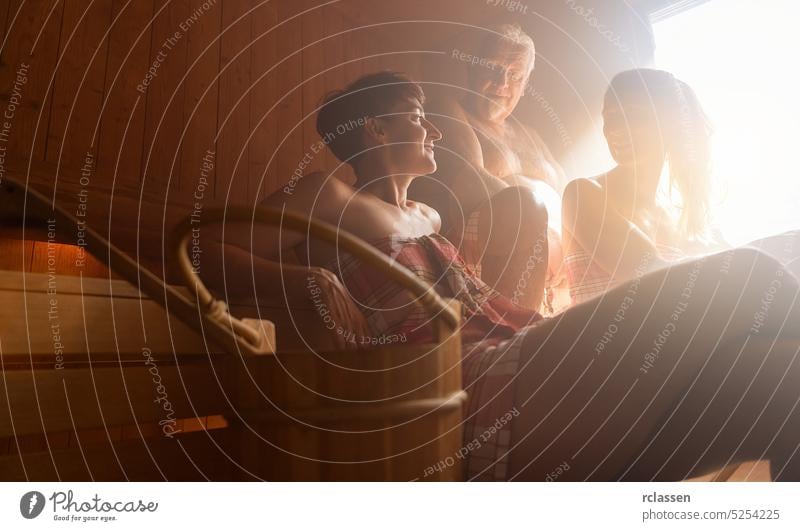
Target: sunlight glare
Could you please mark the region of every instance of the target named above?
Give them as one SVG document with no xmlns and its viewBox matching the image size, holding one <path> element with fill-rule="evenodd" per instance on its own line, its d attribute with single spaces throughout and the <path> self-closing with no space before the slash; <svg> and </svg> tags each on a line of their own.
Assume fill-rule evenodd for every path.
<svg viewBox="0 0 800 531">
<path fill-rule="evenodd" d="M 694 88 L 713 124 L 714 129 L 713 158 L 716 193 L 713 203 L 715 224 L 729 243 L 742 244 L 757 238 L 800 227 L 800 172 L 798 159 L 800 135 L 800 85 L 797 72 L 800 46 L 800 4 L 797 0 L 712 0 L 699 6 L 655 24 L 656 64 L 658 68 L 670 71 Z"/>
</svg>

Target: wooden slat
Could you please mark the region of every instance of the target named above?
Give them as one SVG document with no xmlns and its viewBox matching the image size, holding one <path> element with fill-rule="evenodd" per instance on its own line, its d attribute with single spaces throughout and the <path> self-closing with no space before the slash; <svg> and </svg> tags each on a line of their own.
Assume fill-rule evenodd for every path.
<svg viewBox="0 0 800 531">
<path fill-rule="evenodd" d="M 280 59 L 277 47 L 278 35 L 276 30 L 277 14 L 274 1 L 259 5 L 252 15 L 253 33 L 253 42 L 250 67 L 251 79 L 254 84 L 250 99 L 252 137 L 248 147 L 248 156 L 249 162 L 247 191 L 250 202 L 257 203 L 265 196 L 265 189 L 271 187 L 266 173 L 269 160 L 276 152 L 278 133 L 276 121 L 277 111 L 271 108 L 280 99 L 280 88 L 287 79 L 281 75 L 282 68 L 272 69 Z"/>
<path fill-rule="evenodd" d="M 97 355 L 114 352 L 138 356 L 145 346 L 156 352 L 206 353 L 207 348 L 202 338 L 177 319 L 168 316 L 159 305 L 141 294 L 136 288 L 125 281 L 31 273 L 1 271 L 0 276 L 0 337 L 2 352 L 5 356 L 29 354 L 50 357 L 55 364 L 59 349 L 66 361 L 89 350 Z"/>
<path fill-rule="evenodd" d="M 319 352 L 311 355 L 306 351 L 280 351 L 273 356 L 253 357 L 236 366 L 239 371 L 235 373 L 242 380 L 231 384 L 236 389 L 235 402 L 238 411 L 245 411 L 325 409 L 351 405 L 356 402 L 385 405 L 407 401 L 446 397 L 461 389 L 460 348 L 456 334 L 440 345 L 396 345 L 357 352 Z"/>
<path fill-rule="evenodd" d="M 108 61 L 105 83 L 105 108 L 102 115 L 96 171 L 98 183 L 107 186 L 116 181 L 116 188 L 140 189 L 140 169 L 144 139 L 145 96 L 137 89 L 149 67 L 151 32 L 150 25 L 154 12 L 154 0 L 113 0 L 113 17 L 120 15 L 109 36 Z"/>
<path fill-rule="evenodd" d="M 7 147 L 6 166 L 13 161 L 27 161 L 33 149 L 33 159 L 43 159 L 50 112 L 50 84 L 58 53 L 63 9 L 63 1 L 26 2 L 23 6 L 20 0 L 12 2 L 11 9 L 15 13 L 21 4 L 22 9 L 13 24 L 9 28 L 0 64 L 0 98 L 4 103 L 9 102 L 18 71 L 23 64 L 29 65 L 24 84 L 19 84 L 22 99 L 15 111 Z"/>
<path fill-rule="evenodd" d="M 52 355 L 55 363 L 60 349 L 65 360 L 88 351 L 99 353 L 118 352 L 122 354 L 138 353 L 145 345 L 157 352 L 168 352 L 205 353 L 206 347 L 201 337 L 176 318 L 170 318 L 158 304 L 150 300 L 140 301 L 130 298 L 111 298 L 106 295 L 94 296 L 71 294 L 26 293 L 19 291 L 2 292 L 0 311 L 0 338 L 3 356 L 32 354 L 37 355 Z M 53 286 L 56 292 L 63 277 L 54 277 Z"/>
<path fill-rule="evenodd" d="M 140 441 L 135 440 L 103 444 L 92 448 L 63 450 L 21 456 L 15 455 L 0 458 L 0 481 L 15 481 L 172 481 L 230 481 L 233 477 L 233 467 L 230 461 L 229 433 L 225 430 L 195 433 L 171 440 L 167 439 Z"/>
<path fill-rule="evenodd" d="M 277 153 L 268 171 L 272 177 L 268 183 L 266 193 L 271 193 L 286 184 L 304 156 L 302 129 L 298 128 L 286 138 L 287 133 L 295 127 L 302 116 L 302 91 L 298 89 L 302 79 L 302 53 L 298 53 L 302 47 L 302 18 L 290 18 L 300 12 L 298 4 L 284 0 L 277 4 L 278 23 L 282 25 L 275 32 L 277 55 L 283 63 L 276 71 L 280 81 L 276 94 L 281 101 L 277 108 L 275 123 L 277 130 Z"/>
<path fill-rule="evenodd" d="M 108 277 L 109 273 L 107 268 L 98 260 L 77 246 L 60 244 L 49 244 L 38 240 L 34 245 L 33 253 L 29 271 L 39 273 L 45 273 L 50 269 L 49 261 L 52 256 L 55 260 L 54 270 L 60 275 L 69 275 L 73 276 L 82 275 L 86 277 Z"/>
<path fill-rule="evenodd" d="M 327 162 L 325 150 L 315 154 L 312 150 L 312 145 L 321 140 L 316 132 L 315 119 L 317 107 L 322 97 L 328 92 L 329 88 L 326 84 L 326 77 L 322 72 L 329 66 L 325 60 L 325 52 L 327 41 L 315 44 L 311 44 L 324 38 L 324 18 L 325 14 L 322 9 L 317 8 L 302 16 L 301 21 L 303 43 L 302 60 L 302 67 L 303 83 L 300 91 L 302 96 L 302 116 L 297 118 L 303 120 L 298 129 L 302 131 L 302 145 L 304 154 L 308 155 L 312 162 L 304 170 L 306 174 L 315 171 L 331 171 L 332 167 Z"/>
<path fill-rule="evenodd" d="M 86 296 L 106 296 L 113 292 L 114 298 L 128 298 L 150 300 L 147 296 L 141 293 L 136 287 L 124 280 L 119 279 L 95 278 L 77 278 L 73 276 L 58 276 L 58 294 L 74 294 Z M 0 292 L 7 291 L 21 291 L 25 290 L 29 292 L 47 292 L 49 278 L 47 274 L 33 273 L 26 274 L 23 282 L 22 272 L 0 270 Z M 243 312 L 248 311 L 255 311 L 259 308 L 280 310 L 285 309 L 285 302 L 281 299 L 246 299 L 229 301 L 232 307 L 241 308 Z M 304 301 L 298 301 L 296 307 L 305 311 L 316 311 L 312 302 Z M 190 291 L 182 286 L 173 286 L 187 296 L 190 296 Z M 249 314 L 243 317 L 256 317 Z"/>
<path fill-rule="evenodd" d="M 175 366 L 166 360 L 145 362 L 149 359 L 140 354 L 140 361 L 118 366 L 75 368 L 23 370 L 4 370 L 0 378 L 0 438 L 24 436 L 30 434 L 72 432 L 96 428 L 103 430 L 112 427 L 133 426 L 143 423 L 161 426 L 163 436 L 180 432 L 173 426 L 176 419 L 223 414 L 227 404 L 216 378 L 223 378 L 222 369 L 216 372 L 208 362 L 193 362 Z"/>
<path fill-rule="evenodd" d="M 247 375 L 242 381 L 230 380 L 238 416 L 249 429 L 240 429 L 242 457 L 249 472 L 262 479 L 376 480 L 381 479 L 408 480 L 422 477 L 427 466 L 455 453 L 461 444 L 461 406 L 456 403 L 454 407 L 436 406 L 422 415 L 418 411 L 455 395 L 461 401 L 460 342 L 457 333 L 438 347 L 400 345 L 359 353 L 320 353 L 310 357 L 307 352 L 280 352 L 273 357 L 247 360 L 247 370 L 230 374 Z M 459 467 L 454 467 L 431 479 L 459 479 Z M 409 414 L 414 418 L 401 422 L 398 418 Z M 233 427 L 239 427 L 234 418 Z"/>
<path fill-rule="evenodd" d="M 188 49 L 187 68 L 191 68 L 188 74 L 184 90 L 183 116 L 182 126 L 185 130 L 180 154 L 181 180 L 180 196 L 192 202 L 197 201 L 203 206 L 211 200 L 215 173 L 217 117 L 219 93 L 216 79 L 220 62 L 220 42 L 219 37 L 221 12 L 224 5 L 220 2 L 214 3 L 209 10 L 203 11 L 201 6 L 210 4 L 205 0 L 191 0 L 191 11 L 197 14 L 188 33 Z M 208 184 L 201 183 L 201 179 L 205 179 Z"/>
<path fill-rule="evenodd" d="M 97 446 L 98 441 L 103 444 L 107 442 L 117 442 L 150 438 L 166 438 L 160 424 L 140 422 L 136 425 L 120 426 L 109 426 L 77 430 L 73 428 L 67 431 L 52 431 L 47 433 L 19 434 L 0 440 L 0 456 L 41 451 L 54 452 L 60 450 Z M 188 433 L 211 430 L 217 430 L 226 428 L 230 425 L 223 415 L 212 415 L 193 418 L 176 419 L 174 423 L 175 427 L 173 437 L 178 437 Z"/>
<path fill-rule="evenodd" d="M 325 68 L 334 68 L 325 74 L 326 84 L 326 91 L 341 89 L 356 78 L 348 78 L 344 65 L 347 60 L 346 53 L 346 34 L 347 22 L 342 15 L 337 3 L 326 8 L 323 19 L 323 23 L 325 34 L 330 37 L 324 42 L 323 53 Z M 330 171 L 340 163 L 329 149 L 324 149 L 323 154 L 324 166 Z M 317 116 L 313 116 L 311 121 L 315 122 Z"/>
<path fill-rule="evenodd" d="M 81 282 L 80 278 L 72 277 L 63 277 L 59 276 L 57 280 L 58 293 L 88 296 L 107 296 L 112 290 L 115 298 L 134 298 L 138 300 L 141 296 L 146 299 L 139 290 L 124 280 L 112 280 L 97 278 L 84 278 Z M 30 293 L 47 293 L 49 279 L 47 274 L 37 273 L 31 273 L 24 276 L 19 271 L 6 271 L 0 270 L 0 293 L 11 291 L 21 291 L 26 290 Z"/>
<path fill-rule="evenodd" d="M 249 2 L 232 2 L 223 4 L 222 16 L 219 89 L 217 178 L 214 189 L 215 197 L 219 200 L 225 200 L 230 187 L 230 199 L 234 202 L 244 202 L 247 198 L 249 161 L 247 140 L 250 130 L 250 97 L 248 92 L 250 87 L 251 44 L 252 17 L 248 15 L 235 22 L 251 8 Z"/>
<path fill-rule="evenodd" d="M 362 63 L 359 59 L 363 54 L 363 43 L 362 45 L 363 34 L 360 30 L 354 29 L 362 25 L 375 22 L 374 17 L 369 17 L 369 20 L 365 20 L 358 12 L 360 7 L 353 11 L 351 6 L 339 2 L 336 6 L 346 33 L 342 36 L 343 42 L 343 57 L 346 62 L 342 69 L 346 83 L 359 77 L 365 73 Z"/>
<path fill-rule="evenodd" d="M 23 271 L 25 269 L 30 269 L 33 256 L 34 242 L 25 240 L 11 239 L 2 238 L 0 241 L 0 269 L 5 270 Z"/>
<path fill-rule="evenodd" d="M 91 180 L 95 173 L 95 161 L 97 154 L 97 132 L 99 124 L 99 113 L 103 100 L 108 42 L 107 34 L 111 17 L 111 0 L 97 0 L 88 5 L 80 0 L 65 0 L 61 43 L 59 49 L 60 59 L 53 88 L 53 99 L 47 138 L 46 159 L 59 166 L 59 178 L 66 181 L 78 182 L 82 176 Z"/>
<path fill-rule="evenodd" d="M 142 157 L 142 182 L 146 190 L 167 195 L 167 182 L 171 190 L 178 190 L 180 170 L 179 164 L 170 172 L 172 157 L 176 153 L 183 122 L 183 107 L 184 85 L 181 81 L 186 70 L 188 38 L 179 26 L 191 15 L 189 0 L 172 0 L 154 21 L 151 32 L 151 44 L 150 57 L 148 62 L 151 66 L 158 65 L 155 76 L 146 90 L 146 110 L 144 143 Z M 167 2 L 163 0 L 156 0 L 156 13 Z"/>
<path fill-rule="evenodd" d="M 0 43 L 5 38 L 6 32 L 8 28 L 8 23 L 10 19 L 14 14 L 11 10 L 11 5 L 14 3 L 10 0 L 0 0 Z"/>
<path fill-rule="evenodd" d="M 375 419 L 363 422 L 335 422 L 335 427 L 327 425 L 312 427 L 295 424 L 278 429 L 267 423 L 249 422 L 249 426 L 259 437 L 247 430 L 241 431 L 242 460 L 248 473 L 238 473 L 241 479 L 250 479 L 249 473 L 262 480 L 277 481 L 297 480 L 302 481 L 405 481 L 417 479 L 447 481 L 462 480 L 460 466 L 445 467 L 440 473 L 424 477 L 426 468 L 455 453 L 461 445 L 460 411 L 418 419 L 402 427 Z"/>
</svg>

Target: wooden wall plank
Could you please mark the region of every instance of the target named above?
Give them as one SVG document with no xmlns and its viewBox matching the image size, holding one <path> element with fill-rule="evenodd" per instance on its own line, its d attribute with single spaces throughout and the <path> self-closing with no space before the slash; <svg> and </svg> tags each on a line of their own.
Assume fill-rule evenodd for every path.
<svg viewBox="0 0 800 531">
<path fill-rule="evenodd" d="M 324 65 L 328 68 L 333 68 L 326 75 L 326 91 L 343 88 L 355 78 L 348 78 L 344 64 L 346 60 L 346 35 L 348 24 L 337 7 L 331 7 L 326 10 L 323 22 L 325 33 L 328 37 L 323 48 Z M 329 149 L 324 149 L 325 167 L 331 172 L 340 163 Z M 316 116 L 312 118 L 315 122 Z"/>
<path fill-rule="evenodd" d="M 326 52 L 327 40 L 319 41 L 325 37 L 324 10 L 318 7 L 303 15 L 301 19 L 303 49 L 302 54 L 302 115 L 297 118 L 302 121 L 299 128 L 302 132 L 302 144 L 304 156 L 311 161 L 304 170 L 306 174 L 315 171 L 330 171 L 331 167 L 326 164 L 326 149 L 316 154 L 312 147 L 321 139 L 316 131 L 315 122 L 316 109 L 321 99 L 328 91 L 326 87 L 326 76 L 322 73 L 326 68 Z"/>
<path fill-rule="evenodd" d="M 0 239 L 0 270 L 12 270 L 17 271 L 30 270 L 33 256 L 34 242 L 30 241 L 13 239 L 6 239 Z"/>
<path fill-rule="evenodd" d="M 58 179 L 69 182 L 78 182 L 83 174 L 94 175 L 97 141 L 96 134 L 99 123 L 99 113 L 103 100 L 108 42 L 107 37 L 112 11 L 112 0 L 96 0 L 89 4 L 79 0 L 65 0 L 61 43 L 59 49 L 59 60 L 53 90 L 53 99 L 48 132 L 45 160 L 58 165 Z"/>
<path fill-rule="evenodd" d="M 281 0 L 277 5 L 278 22 L 280 26 L 275 32 L 277 56 L 282 63 L 276 70 L 278 85 L 276 93 L 282 102 L 276 107 L 275 125 L 277 132 L 276 155 L 268 171 L 271 177 L 267 183 L 266 193 L 268 194 L 284 186 L 291 178 L 304 156 L 302 129 L 298 128 L 286 138 L 287 133 L 295 127 L 302 116 L 303 102 L 300 87 L 302 80 L 302 18 L 290 18 L 301 11 L 296 3 L 286 0 Z"/>
<path fill-rule="evenodd" d="M 87 351 L 98 354 L 104 353 L 137 354 L 143 346 L 149 346 L 155 352 L 170 352 L 174 349 L 179 353 L 203 354 L 208 350 L 203 338 L 175 317 L 168 316 L 161 306 L 151 300 L 140 301 L 128 298 L 111 298 L 107 296 L 90 296 L 58 293 L 58 277 L 52 282 L 57 295 L 42 293 L 4 292 L 0 315 L 5 320 L 0 330 L 3 356 L 22 355 L 52 355 L 56 364 L 56 349 L 54 335 L 59 337 L 61 361 L 81 360 Z"/>
<path fill-rule="evenodd" d="M 224 413 L 227 404 L 209 363 L 184 363 L 179 367 L 163 364 L 145 365 L 144 358 L 139 366 L 78 368 L 22 370 L 6 371 L 0 383 L 2 411 L 0 411 L 0 436 L 9 437 L 47 432 L 59 432 L 97 428 L 124 426 L 165 421 L 163 426 L 188 417 L 214 415 Z"/>
<path fill-rule="evenodd" d="M 180 153 L 181 185 L 180 197 L 192 201 L 196 191 L 204 200 L 206 195 L 211 199 L 211 188 L 205 189 L 204 179 L 210 184 L 214 183 L 216 151 L 217 112 L 219 96 L 217 77 L 220 66 L 220 44 L 219 35 L 223 7 L 221 2 L 212 3 L 207 11 L 202 6 L 208 5 L 207 0 L 191 0 L 192 13 L 196 14 L 193 20 L 191 29 L 188 33 L 188 47 L 187 68 L 191 67 L 186 80 L 184 92 L 184 105 L 182 126 L 185 130 Z"/>
<path fill-rule="evenodd" d="M 67 41 L 88 3 L 77 0 L 26 1 L 13 25 L 10 20 L 23 0 L 1 0 L 0 5 L 0 31 L 7 37 L 0 58 L 0 98 L 7 107 L 20 64 L 30 64 L 26 82 L 17 86 L 22 96 L 11 125 L 5 162 L 25 162 L 31 153 L 35 162 L 56 161 L 64 139 L 63 173 L 72 180 L 85 162 L 87 148 L 97 120 L 98 101 L 109 97 L 99 130 L 97 172 L 92 182 L 108 189 L 119 152 L 120 183 L 132 190 L 144 179 L 149 190 L 162 194 L 169 179 L 173 190 L 192 191 L 197 174 L 198 155 L 204 154 L 208 137 L 254 79 L 272 65 L 320 37 L 350 27 L 388 22 L 372 29 L 356 30 L 297 56 L 292 56 L 243 100 L 224 127 L 216 161 L 218 194 L 232 181 L 235 201 L 248 200 L 284 186 L 301 162 L 314 136 L 312 117 L 300 126 L 301 132 L 288 137 L 270 164 L 270 156 L 287 132 L 315 105 L 323 90 L 339 86 L 365 72 L 388 68 L 404 70 L 417 79 L 451 80 L 450 70 L 438 68 L 443 63 L 424 54 L 398 54 L 372 59 L 363 58 L 297 91 L 297 86 L 306 77 L 341 60 L 357 58 L 377 52 L 401 52 L 409 49 L 408 35 L 417 36 L 415 49 L 445 51 L 481 32 L 480 27 L 507 20 L 514 14 L 480 3 L 454 10 L 452 2 L 409 1 L 394 4 L 369 0 L 345 0 L 289 20 L 302 11 L 324 5 L 327 0 L 258 0 L 218 1 L 188 29 L 181 28 L 204 3 L 200 0 L 134 0 L 108 36 L 106 72 L 102 48 L 92 63 L 84 88 L 76 90 L 93 50 L 107 46 L 101 36 L 128 0 L 95 0 L 68 46 Z M 622 4 L 586 0 L 616 24 L 613 29 L 642 53 L 633 58 L 605 46 L 599 63 L 590 68 L 569 59 L 576 42 L 588 47 L 601 38 L 564 6 L 544 7 L 542 12 L 518 21 L 537 38 L 552 64 L 537 65 L 537 85 L 554 108 L 570 108 L 571 99 L 596 100 L 603 87 L 591 80 L 635 59 L 640 62 L 653 54 L 651 43 L 643 42 L 645 30 L 626 23 L 633 14 Z M 179 83 L 198 49 L 219 34 L 220 26 L 259 4 L 257 10 L 226 33 L 218 49 L 227 60 L 266 28 L 288 21 L 229 67 L 192 120 L 172 177 L 169 171 L 188 112 L 214 70 L 213 47 L 184 84 Z M 578 140 L 592 118 L 585 113 L 567 113 L 564 124 Z M 537 105 L 527 98 L 520 105 L 519 114 L 534 123 L 543 119 Z M 245 145 L 257 117 L 286 95 L 276 110 Z M 154 11 L 160 14 L 126 61 L 127 51 Z M 323 152 L 304 172 L 337 164 L 331 155 Z M 134 90 L 154 64 L 155 76 L 143 95 Z M 546 22 L 545 18 L 568 30 L 570 43 Z M 137 97 L 141 98 L 124 141 L 123 135 Z M 57 75 L 50 87 L 59 50 L 65 53 Z M 70 124 L 65 123 L 76 95 L 78 99 Z M 267 177 L 261 190 L 256 190 L 266 165 Z M 166 49 L 167 36 L 181 35 Z M 552 139 L 554 132 L 544 127 L 543 135 Z M 111 84 L 121 65 L 123 69 L 112 89 Z M 240 152 L 243 156 L 235 173 L 233 168 Z M 415 18 L 426 18 L 427 22 L 405 22 Z M 578 89 L 563 88 L 568 81 Z M 38 122 L 38 139 L 32 139 Z"/>
<path fill-rule="evenodd" d="M 63 294 L 81 294 L 85 296 L 94 295 L 107 295 L 112 288 L 115 298 L 133 298 L 138 299 L 142 297 L 142 293 L 134 286 L 123 280 L 112 280 L 97 278 L 88 278 L 80 279 L 72 277 L 64 277 L 59 275 L 58 282 L 58 293 Z M 24 285 L 29 292 L 46 292 L 50 278 L 45 274 L 30 272 L 23 279 L 21 271 L 0 271 L 0 291 L 21 291 Z"/>
<path fill-rule="evenodd" d="M 33 245 L 33 252 L 27 263 L 28 267 L 26 270 L 35 273 L 46 273 L 51 269 L 59 275 L 105 278 L 109 278 L 109 270 L 104 264 L 89 254 L 72 245 L 52 244 L 52 251 L 47 241 L 27 241 L 24 243 Z M 51 255 L 55 265 L 51 268 L 48 261 Z M 119 278 L 118 275 L 112 273 L 110 278 Z"/>
<path fill-rule="evenodd" d="M 97 181 L 109 187 L 115 179 L 117 188 L 139 189 L 140 173 L 144 140 L 145 96 L 136 87 L 141 84 L 149 65 L 151 39 L 150 26 L 154 12 L 154 0 L 113 0 L 113 17 L 120 15 L 109 36 L 108 63 L 105 82 L 106 92 L 104 96 L 106 100 L 101 123 L 96 167 Z"/>
<path fill-rule="evenodd" d="M 276 45 L 278 40 L 276 27 L 278 16 L 274 2 L 268 2 L 258 6 L 252 15 L 253 39 L 250 70 L 253 86 L 250 98 L 252 136 L 248 146 L 248 158 L 249 162 L 247 191 L 250 203 L 257 203 L 265 194 L 265 190 L 272 187 L 266 174 L 269 160 L 276 152 L 278 134 L 276 118 L 277 114 L 276 109 L 267 114 L 272 106 L 277 102 L 281 95 L 280 88 L 286 78 L 281 75 L 284 69 L 278 67 L 270 71 L 280 59 Z"/>
<path fill-rule="evenodd" d="M 6 122 L 10 125 L 7 142 L 3 142 L 7 148 L 5 162 L 7 167 L 14 163 L 26 163 L 32 151 L 34 160 L 43 160 L 50 112 L 50 84 L 58 53 L 63 10 L 63 3 L 59 0 L 51 2 L 25 2 L 12 26 L 10 19 L 6 42 L 0 62 L 0 97 L 5 111 L 12 96 L 21 101 L 14 110 L 13 117 Z M 14 13 L 21 4 L 21 0 L 15 0 L 10 6 Z"/>
<path fill-rule="evenodd" d="M 250 97 L 248 93 L 250 86 L 251 49 L 249 48 L 252 38 L 252 16 L 248 15 L 236 21 L 250 9 L 250 2 L 224 3 L 222 14 L 219 91 L 218 128 L 218 149 L 216 183 L 214 188 L 215 198 L 223 201 L 230 191 L 230 202 L 244 202 L 247 198 L 249 159 L 247 141 L 250 130 Z"/>
<path fill-rule="evenodd" d="M 233 479 L 231 463 L 229 457 L 231 450 L 227 430 L 211 431 L 187 434 L 173 440 L 162 438 L 149 438 L 145 440 L 127 440 L 111 443 L 106 439 L 91 445 L 81 442 L 81 450 L 76 442 L 75 448 L 17 456 L 16 450 L 6 457 L 0 457 L 0 481 L 151 481 L 229 481 Z"/>
<path fill-rule="evenodd" d="M 191 15 L 191 6 L 189 0 L 170 0 L 166 8 L 154 20 L 151 31 L 150 68 L 155 72 L 146 89 L 145 131 L 142 156 L 142 182 L 145 189 L 154 193 L 166 195 L 168 183 L 170 191 L 180 189 L 180 164 L 176 164 L 171 175 L 170 169 L 173 156 L 177 151 L 183 120 L 183 99 L 185 83 L 180 83 L 185 73 L 188 44 L 187 34 L 180 27 Z M 157 0 L 155 7 L 157 12 L 167 0 Z"/>
<path fill-rule="evenodd" d="M 344 42 L 344 58 L 346 63 L 343 68 L 346 77 L 348 81 L 353 80 L 363 74 L 363 68 L 360 59 L 362 55 L 359 37 L 359 30 L 355 29 L 360 25 L 355 21 L 342 17 L 346 28 L 346 32 Z"/>
<path fill-rule="evenodd" d="M 11 5 L 14 3 L 10 0 L 0 0 L 0 43 L 5 37 L 9 20 L 14 14 L 11 10 Z"/>
</svg>

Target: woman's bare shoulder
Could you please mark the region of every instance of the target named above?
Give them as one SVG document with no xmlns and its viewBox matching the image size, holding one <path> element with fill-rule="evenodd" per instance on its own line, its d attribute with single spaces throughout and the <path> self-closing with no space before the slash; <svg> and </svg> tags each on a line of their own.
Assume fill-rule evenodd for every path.
<svg viewBox="0 0 800 531">
<path fill-rule="evenodd" d="M 320 171 L 315 171 L 304 176 L 298 180 L 296 188 L 297 192 L 305 195 L 326 196 L 331 194 L 336 198 L 348 198 L 356 192 L 351 185 L 328 173 Z"/>
<path fill-rule="evenodd" d="M 438 211 L 432 207 L 424 203 L 417 203 L 422 213 L 431 223 L 434 228 L 435 233 L 441 231 L 441 224 L 442 224 L 440 215 Z"/>
<path fill-rule="evenodd" d="M 329 210 L 338 210 L 355 192 L 352 186 L 324 172 L 312 172 L 298 179 L 294 178 L 281 188 L 269 196 L 262 202 L 262 206 L 276 208 L 284 208 L 298 211 L 309 214 L 313 212 L 316 217 L 321 217 Z"/>
</svg>

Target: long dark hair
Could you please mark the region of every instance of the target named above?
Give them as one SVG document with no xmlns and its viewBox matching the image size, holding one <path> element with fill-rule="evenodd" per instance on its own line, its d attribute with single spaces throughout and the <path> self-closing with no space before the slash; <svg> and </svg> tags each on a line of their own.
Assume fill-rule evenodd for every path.
<svg viewBox="0 0 800 531">
<path fill-rule="evenodd" d="M 656 113 L 666 151 L 666 158 L 669 169 L 670 190 L 676 190 L 680 196 L 680 228 L 685 237 L 702 238 L 707 235 L 710 217 L 711 177 L 711 125 L 693 89 L 687 84 L 668 72 L 654 69 L 635 69 L 619 73 L 612 80 L 606 95 L 606 102 L 617 100 L 622 106 L 630 99 L 652 105 Z"/>
</svg>

